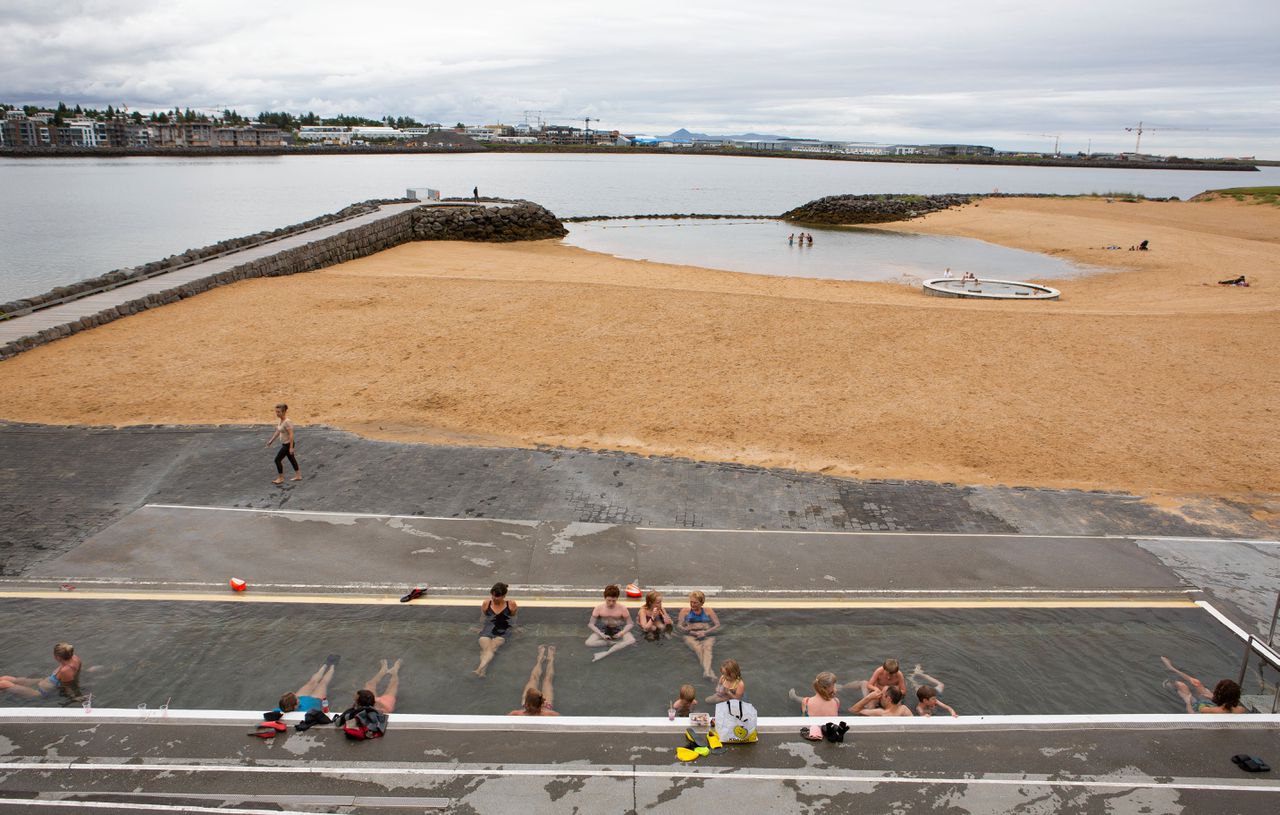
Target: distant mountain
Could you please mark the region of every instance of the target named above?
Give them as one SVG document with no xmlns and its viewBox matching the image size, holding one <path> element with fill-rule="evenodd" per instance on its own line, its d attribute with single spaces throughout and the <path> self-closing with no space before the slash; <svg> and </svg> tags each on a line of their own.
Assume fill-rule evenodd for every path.
<svg viewBox="0 0 1280 815">
<path fill-rule="evenodd" d="M 676 141 L 709 140 L 729 139 L 748 140 L 776 141 L 781 139 L 788 138 L 770 134 L 764 134 L 750 133 L 730 135 L 713 135 L 691 132 L 686 129 L 682 128 L 662 138 L 667 140 Z"/>
</svg>

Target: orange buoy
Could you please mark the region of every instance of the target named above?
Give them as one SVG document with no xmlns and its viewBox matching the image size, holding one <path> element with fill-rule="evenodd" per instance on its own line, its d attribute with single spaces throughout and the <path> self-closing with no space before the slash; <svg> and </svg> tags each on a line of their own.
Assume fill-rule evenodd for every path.
<svg viewBox="0 0 1280 815">
<path fill-rule="evenodd" d="M 229 584 L 232 590 L 236 592 L 243 592 L 247 587 L 247 583 L 241 579 L 232 577 L 229 581 Z"/>
<path fill-rule="evenodd" d="M 640 587 L 635 583 L 629 583 L 625 589 L 626 596 L 629 598 L 638 598 L 642 597 L 643 593 Z"/>
</svg>

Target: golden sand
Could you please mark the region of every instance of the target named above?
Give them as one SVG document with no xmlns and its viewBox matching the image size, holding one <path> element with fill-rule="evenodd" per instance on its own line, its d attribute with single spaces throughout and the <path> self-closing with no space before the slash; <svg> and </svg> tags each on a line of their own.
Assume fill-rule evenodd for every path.
<svg viewBox="0 0 1280 815">
<path fill-rule="evenodd" d="M 902 285 L 775 278 L 617 259 L 549 242 L 522 244 L 416 243 L 316 273 L 239 283 L 68 338 L 0 363 L 0 417 L 17 421 L 119 425 L 146 423 L 267 423 L 274 403 L 287 400 L 298 424 L 329 424 L 374 437 L 470 444 L 583 446 L 787 467 L 845 475 L 1230 496 L 1280 492 L 1280 209 L 1232 202 L 1111 203 L 1085 199 L 996 199 L 885 228 L 970 236 L 1118 270 L 1052 284 L 1064 290 L 1061 302 L 977 302 L 932 298 Z M 1250 288 L 1220 287 L 1214 280 L 1247 274 Z M 1105 251 L 1144 239 L 1151 240 L 1151 252 Z"/>
</svg>

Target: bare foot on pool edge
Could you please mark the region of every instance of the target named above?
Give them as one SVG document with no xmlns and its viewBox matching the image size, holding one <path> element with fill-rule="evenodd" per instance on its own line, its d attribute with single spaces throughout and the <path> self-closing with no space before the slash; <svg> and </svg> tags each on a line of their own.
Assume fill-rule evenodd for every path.
<svg viewBox="0 0 1280 815">
<path fill-rule="evenodd" d="M 594 654 L 593 657 L 593 662 L 598 662 L 606 656 L 608 652 L 606 651 L 602 651 Z"/>
<path fill-rule="evenodd" d="M 284 483 L 284 479 L 282 475 L 273 480 L 271 483 L 276 485 L 280 485 Z"/>
<path fill-rule="evenodd" d="M 302 474 L 298 473 L 290 480 L 295 482 L 303 480 L 301 475 Z"/>
</svg>

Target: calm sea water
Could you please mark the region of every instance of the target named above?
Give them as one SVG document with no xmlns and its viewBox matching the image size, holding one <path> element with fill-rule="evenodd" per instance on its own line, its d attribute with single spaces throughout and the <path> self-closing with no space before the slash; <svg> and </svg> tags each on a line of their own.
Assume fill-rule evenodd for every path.
<svg viewBox="0 0 1280 815">
<path fill-rule="evenodd" d="M 358 200 L 402 195 L 407 187 L 434 186 L 448 195 L 467 195 L 477 185 L 482 195 L 531 199 L 564 216 L 641 214 L 687 212 L 772 215 L 823 195 L 850 193 L 1028 192 L 1065 194 L 1118 191 L 1185 198 L 1209 188 L 1280 183 L 1280 167 L 1253 173 L 858 163 L 715 156 L 470 154 L 454 156 L 414 155 L 250 157 L 246 158 L 0 159 L 0 302 L 228 238 L 286 225 L 333 211 Z"/>
</svg>

